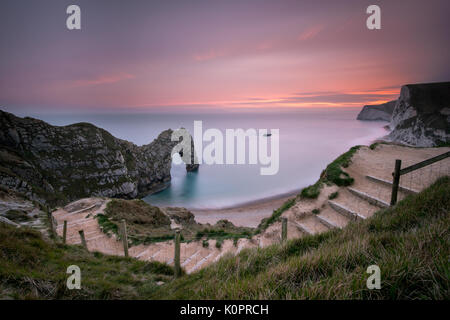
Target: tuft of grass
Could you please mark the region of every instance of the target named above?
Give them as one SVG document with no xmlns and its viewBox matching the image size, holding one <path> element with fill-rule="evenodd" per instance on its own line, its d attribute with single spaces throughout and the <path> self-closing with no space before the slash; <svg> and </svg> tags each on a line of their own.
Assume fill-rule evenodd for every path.
<svg viewBox="0 0 450 320">
<path fill-rule="evenodd" d="M 378 142 L 372 144 L 368 147 L 372 150 L 375 150 L 376 148 L 379 144 Z"/>
<path fill-rule="evenodd" d="M 255 232 L 255 234 L 262 232 L 264 230 L 276 221 L 278 221 L 283 212 L 284 212 L 290 208 L 295 204 L 296 200 L 295 198 L 291 198 L 284 202 L 282 206 L 277 209 L 273 211 L 272 215 L 268 218 L 264 218 L 260 223 L 257 228 Z"/>
<path fill-rule="evenodd" d="M 331 193 L 328 198 L 328 199 L 332 200 L 338 197 L 339 193 L 337 191 L 332 193 Z"/>
<path fill-rule="evenodd" d="M 277 244 L 261 249 L 246 249 L 236 256 L 228 256 L 200 271 L 176 280 L 157 290 L 151 297 L 159 299 L 449 299 L 450 286 L 448 260 L 450 253 L 450 196 L 450 177 L 443 177 L 419 194 L 406 197 L 394 207 L 378 211 L 370 219 L 351 223 L 343 230 L 334 230 L 289 241 L 284 245 Z M 365 284 L 369 276 L 366 272 L 369 265 L 378 265 L 381 270 L 381 290 L 369 290 Z"/>
<path fill-rule="evenodd" d="M 221 249 L 223 243 L 223 239 L 217 239 L 215 245 L 216 248 Z"/>
<path fill-rule="evenodd" d="M 302 198 L 312 199 L 316 199 L 319 195 L 322 187 L 323 185 L 323 181 L 319 180 L 316 183 L 310 186 L 303 189 L 302 189 L 300 194 Z"/>
<path fill-rule="evenodd" d="M 110 221 L 106 215 L 102 214 L 98 214 L 96 217 L 100 227 L 104 233 L 108 234 L 109 235 L 114 234 L 118 235 L 119 231 L 118 229 L 119 229 L 117 224 Z"/>
<path fill-rule="evenodd" d="M 333 183 L 339 186 L 347 186 L 351 185 L 355 180 L 349 176 L 346 172 L 341 169 L 346 168 L 351 164 L 351 159 L 355 153 L 359 150 L 360 146 L 354 146 L 348 151 L 340 156 L 327 166 L 323 175 L 324 175 L 325 180 Z"/>
</svg>

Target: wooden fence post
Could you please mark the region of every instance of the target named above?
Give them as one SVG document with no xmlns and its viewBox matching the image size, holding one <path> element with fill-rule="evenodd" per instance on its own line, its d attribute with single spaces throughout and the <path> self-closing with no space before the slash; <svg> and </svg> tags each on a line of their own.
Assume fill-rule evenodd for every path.
<svg viewBox="0 0 450 320">
<path fill-rule="evenodd" d="M 287 218 L 283 217 L 282 219 L 281 217 L 282 223 L 282 229 L 281 238 L 282 242 L 285 242 L 287 239 Z"/>
<path fill-rule="evenodd" d="M 175 243 L 174 262 L 174 267 L 175 277 L 177 278 L 181 275 L 180 256 L 180 238 L 181 238 L 180 234 L 180 230 L 176 230 L 175 239 Z"/>
<path fill-rule="evenodd" d="M 399 185 L 400 178 L 401 160 L 396 159 L 398 160 L 395 161 L 395 170 L 393 174 L 393 182 L 392 187 L 391 200 L 390 205 L 392 206 L 396 204 L 397 200 L 397 196 Z"/>
<path fill-rule="evenodd" d="M 47 213 L 47 217 L 49 222 L 50 231 L 50 235 L 51 237 L 55 237 L 55 231 L 53 222 L 53 218 L 49 208 L 47 207 L 49 206 L 45 206 L 45 209 Z"/>
<path fill-rule="evenodd" d="M 84 232 L 83 230 L 79 230 L 79 234 L 81 239 L 81 243 L 83 247 L 87 250 L 88 250 L 87 245 L 85 238 Z"/>
<path fill-rule="evenodd" d="M 66 244 L 67 234 L 67 220 L 64 220 L 63 227 L 63 244 Z"/>
<path fill-rule="evenodd" d="M 124 256 L 127 257 L 129 256 L 128 251 L 128 247 L 127 232 L 126 223 L 125 219 L 122 219 L 122 238 L 124 250 Z"/>
</svg>

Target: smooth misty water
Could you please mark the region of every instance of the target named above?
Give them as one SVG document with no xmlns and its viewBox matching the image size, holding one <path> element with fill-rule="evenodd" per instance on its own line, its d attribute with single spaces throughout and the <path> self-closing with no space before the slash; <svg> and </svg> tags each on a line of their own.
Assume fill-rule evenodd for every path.
<svg viewBox="0 0 450 320">
<path fill-rule="evenodd" d="M 139 145 L 150 143 L 162 131 L 168 128 L 186 127 L 192 134 L 194 120 L 203 120 L 203 131 L 209 128 L 221 129 L 225 137 L 225 129 L 247 128 L 264 129 L 280 129 L 280 166 L 278 174 L 271 176 L 259 175 L 260 165 L 202 165 L 197 173 L 186 173 L 183 165 L 173 165 L 171 170 L 172 178 L 171 187 L 161 192 L 149 196 L 144 199 L 154 205 L 169 206 L 183 206 L 189 208 L 217 208 L 228 207 L 300 189 L 315 182 L 327 164 L 354 145 L 367 144 L 385 134 L 384 122 L 363 122 L 355 120 L 360 108 L 339 108 L 310 109 L 273 113 L 256 111 L 252 113 L 182 114 L 142 114 L 62 115 L 42 115 L 36 116 L 55 125 L 64 125 L 77 122 L 90 122 L 111 132 L 114 136 L 131 141 Z"/>
</svg>

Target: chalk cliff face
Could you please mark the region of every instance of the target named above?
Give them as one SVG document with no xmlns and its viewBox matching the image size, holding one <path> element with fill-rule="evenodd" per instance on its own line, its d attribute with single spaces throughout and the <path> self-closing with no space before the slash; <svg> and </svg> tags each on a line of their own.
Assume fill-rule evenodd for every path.
<svg viewBox="0 0 450 320">
<path fill-rule="evenodd" d="M 362 110 L 360 112 L 357 117 L 357 120 L 375 120 L 390 121 L 396 103 L 396 99 L 392 101 L 378 105 L 368 105 L 364 106 Z"/>
<path fill-rule="evenodd" d="M 390 125 L 391 131 L 388 137 L 389 140 L 408 144 L 421 147 L 429 147 L 436 146 L 450 142 L 450 81 L 443 83 L 437 83 L 406 85 L 402 86 L 400 96 L 395 105 Z"/>
<path fill-rule="evenodd" d="M 172 148 L 179 142 L 171 142 L 172 129 L 164 131 L 150 144 L 139 147 L 130 142 L 116 138 L 106 131 L 91 124 L 81 123 L 60 127 L 50 125 L 40 120 L 29 118 L 20 118 L 6 112 L 0 111 L 0 185 L 24 194 L 29 198 L 44 203 L 59 204 L 88 196 L 96 196 L 133 198 L 157 191 L 166 187 L 170 181 L 171 157 Z M 188 171 L 196 170 L 198 165 L 186 165 Z"/>
</svg>

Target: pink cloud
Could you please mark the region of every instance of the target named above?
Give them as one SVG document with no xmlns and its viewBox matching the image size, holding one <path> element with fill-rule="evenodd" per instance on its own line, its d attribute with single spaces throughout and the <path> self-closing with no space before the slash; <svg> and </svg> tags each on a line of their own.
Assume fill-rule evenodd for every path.
<svg viewBox="0 0 450 320">
<path fill-rule="evenodd" d="M 72 81 L 71 85 L 69 86 L 74 87 L 79 87 L 94 86 L 106 84 L 114 83 L 125 80 L 135 78 L 135 76 L 130 74 L 124 73 L 119 73 L 117 74 L 103 75 L 99 76 L 89 79 L 84 79 L 76 80 Z"/>
<path fill-rule="evenodd" d="M 315 26 L 308 28 L 299 35 L 298 40 L 301 41 L 305 41 L 316 37 L 324 28 L 324 26 L 320 25 L 316 25 L 318 26 Z"/>
<path fill-rule="evenodd" d="M 206 52 L 194 55 L 194 59 L 199 62 L 204 61 L 211 60 L 216 58 L 225 56 L 225 54 L 224 52 L 220 52 L 214 49 L 212 49 Z"/>
</svg>

